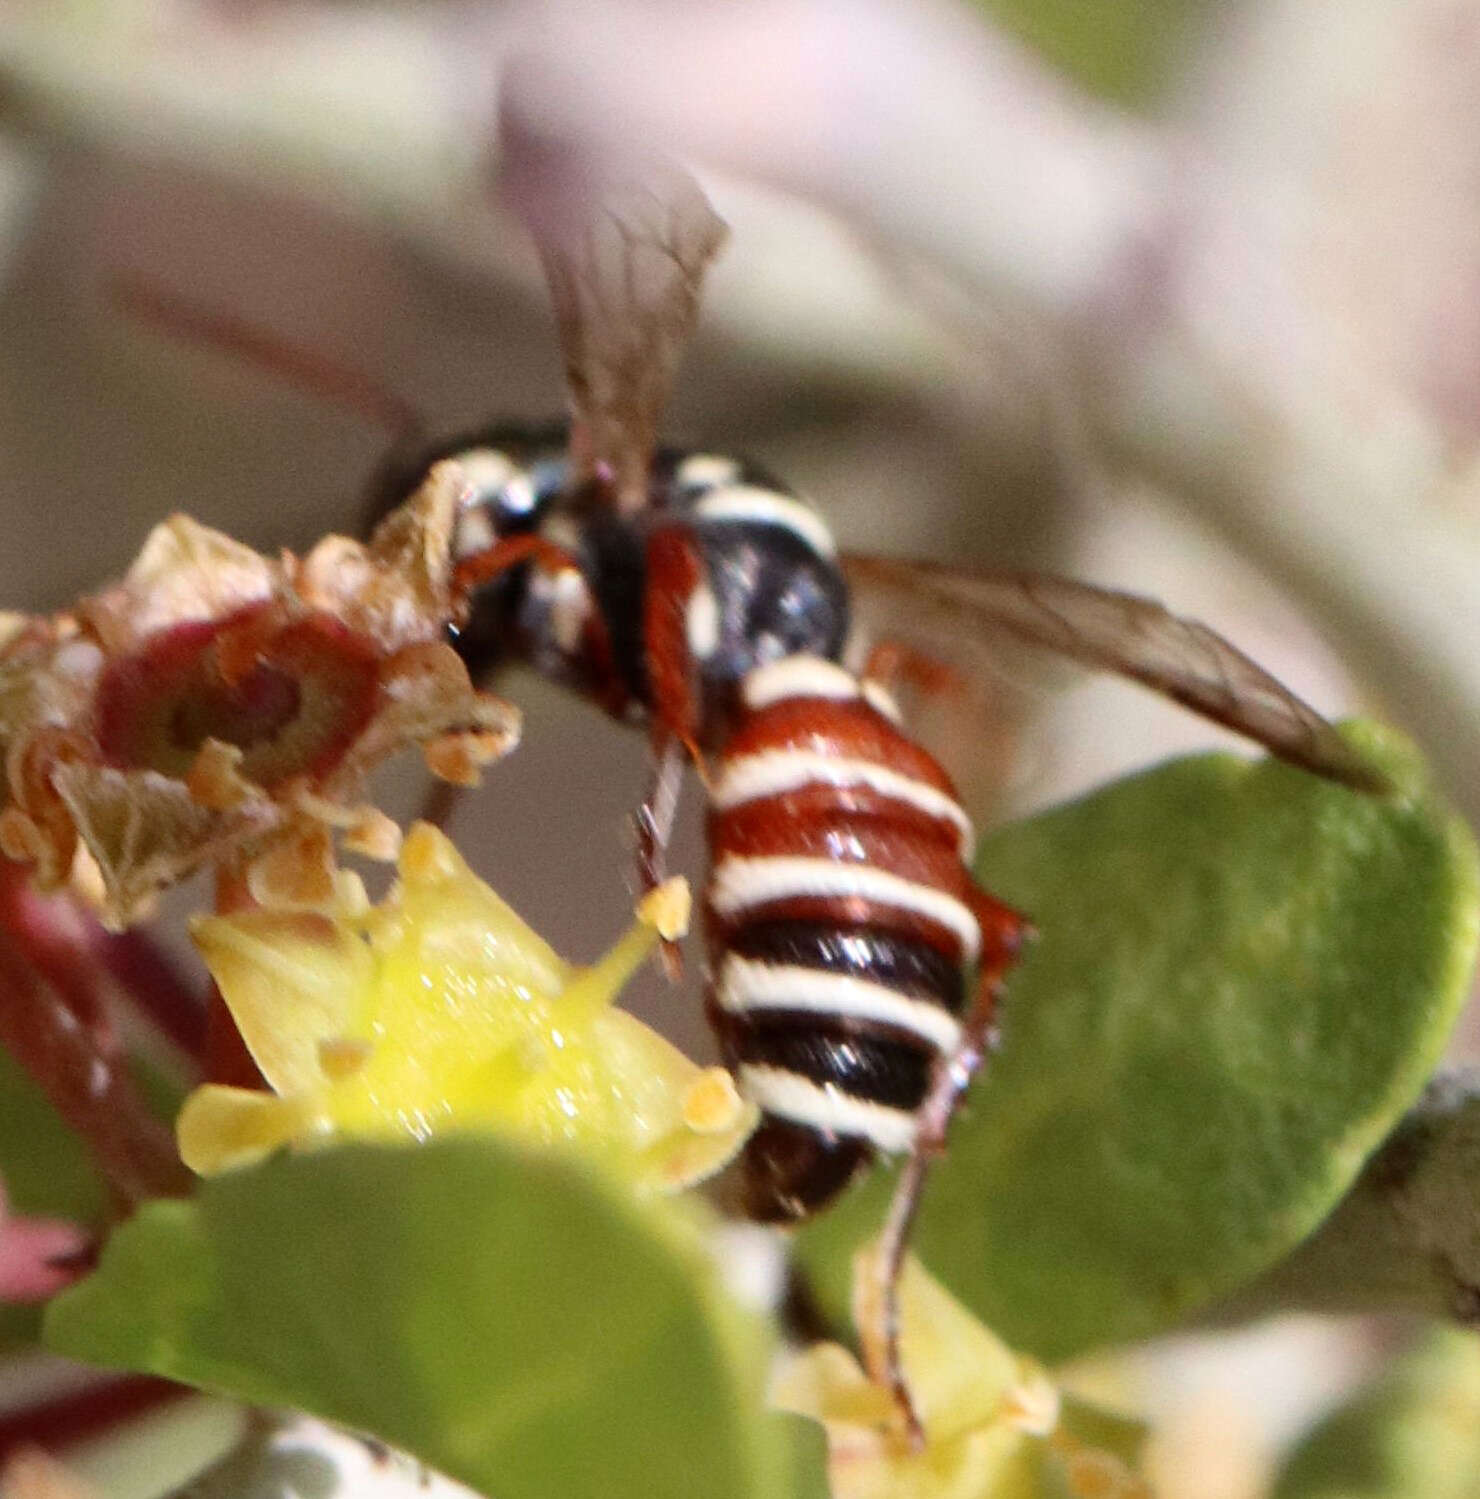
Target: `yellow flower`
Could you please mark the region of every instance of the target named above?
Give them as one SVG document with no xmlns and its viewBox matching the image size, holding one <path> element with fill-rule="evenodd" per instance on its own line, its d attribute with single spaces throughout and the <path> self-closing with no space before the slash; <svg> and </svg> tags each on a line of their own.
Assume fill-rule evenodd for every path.
<svg viewBox="0 0 1480 1499">
<path fill-rule="evenodd" d="M 196 920 L 192 932 L 272 1094 L 207 1084 L 189 1097 L 176 1126 L 182 1158 L 204 1174 L 253 1161 L 283 1145 L 304 1146 L 333 1137 L 421 1140 L 452 1129 L 508 1131 L 541 1145 L 575 1147 L 645 1187 L 673 1191 L 717 1170 L 737 1152 L 756 1121 L 721 1068 L 701 1069 L 614 1003 L 617 993 L 661 937 L 678 936 L 688 920 L 688 891 L 674 880 L 641 903 L 637 924 L 593 967 L 566 964 L 466 865 L 442 833 L 418 823 L 401 848 L 398 885 L 381 905 L 325 914 L 263 910 Z"/>
<path fill-rule="evenodd" d="M 822 1423 L 828 1439 L 832 1499 L 1149 1499 L 1149 1490 L 1116 1455 L 1085 1446 L 1065 1426 L 1059 1393 L 1044 1369 L 1031 1358 L 1015 1353 L 957 1302 L 913 1258 L 906 1263 L 900 1291 L 902 1357 L 909 1388 L 926 1433 L 923 1448 L 912 1447 L 900 1412 L 885 1387 L 869 1378 L 852 1354 L 837 1344 L 819 1344 L 793 1356 L 779 1371 L 772 1389 L 772 1405 Z M 879 1286 L 872 1256 L 865 1251 L 854 1263 L 855 1321 L 862 1330 L 877 1324 L 870 1312 Z"/>
</svg>

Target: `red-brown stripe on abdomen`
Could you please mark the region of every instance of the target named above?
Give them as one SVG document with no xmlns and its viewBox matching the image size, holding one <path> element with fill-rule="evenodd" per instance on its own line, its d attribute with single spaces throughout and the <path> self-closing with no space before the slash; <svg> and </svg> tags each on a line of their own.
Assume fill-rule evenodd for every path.
<svg viewBox="0 0 1480 1499">
<path fill-rule="evenodd" d="M 951 779 L 933 757 L 863 699 L 838 701 L 813 698 L 787 698 L 745 715 L 724 748 L 723 756 L 727 761 L 775 750 L 798 749 L 839 758 L 863 759 L 886 767 L 956 797 L 957 793 Z"/>
<path fill-rule="evenodd" d="M 960 858 L 955 828 L 920 816 L 858 816 L 845 804 L 852 794 L 832 790 L 832 810 L 805 817 L 792 816 L 785 808 L 788 797 L 769 798 L 746 804 L 711 818 L 711 854 L 716 862 L 726 857 L 789 857 L 823 859 L 842 864 L 865 864 L 962 899 L 970 882 Z"/>
</svg>

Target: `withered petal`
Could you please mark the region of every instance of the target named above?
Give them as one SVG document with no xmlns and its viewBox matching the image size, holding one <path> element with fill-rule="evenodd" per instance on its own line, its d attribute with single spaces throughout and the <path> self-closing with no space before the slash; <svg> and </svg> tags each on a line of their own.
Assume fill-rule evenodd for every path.
<svg viewBox="0 0 1480 1499">
<path fill-rule="evenodd" d="M 355 783 L 380 761 L 401 748 L 452 734 L 485 735 L 491 758 L 497 758 L 517 746 L 523 719 L 517 707 L 498 697 L 475 689 L 459 656 L 441 641 L 405 648 L 384 664 L 381 680 L 381 706 L 366 731 L 345 757 L 343 773 L 335 779 L 341 786 Z"/>
<path fill-rule="evenodd" d="M 304 559 L 295 578 L 296 591 L 307 606 L 332 611 L 350 627 L 370 636 L 386 654 L 412 644 L 439 641 L 451 612 L 452 536 L 458 497 L 465 481 L 456 462 L 438 464 L 411 498 L 388 515 L 375 532 L 368 547 L 342 536 L 325 536 Z"/>
<path fill-rule="evenodd" d="M 76 829 L 101 871 L 106 898 L 103 918 L 110 926 L 123 927 L 142 917 L 156 894 L 208 862 L 274 830 L 285 820 L 285 810 L 266 798 L 254 798 L 222 812 L 198 805 L 183 782 L 148 770 L 127 771 L 100 765 L 74 763 L 60 765 L 51 773 L 54 787 L 71 813 Z"/>
<path fill-rule="evenodd" d="M 157 630 L 187 622 L 222 617 L 270 598 L 283 585 L 280 567 L 243 544 L 182 514 L 173 516 L 153 529 L 122 582 L 80 602 L 77 614 L 110 653 L 125 652 Z"/>
</svg>

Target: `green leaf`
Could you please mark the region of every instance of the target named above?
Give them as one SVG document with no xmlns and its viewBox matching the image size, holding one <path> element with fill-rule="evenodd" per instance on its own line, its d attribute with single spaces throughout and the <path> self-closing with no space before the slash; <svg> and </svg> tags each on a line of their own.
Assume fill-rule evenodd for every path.
<svg viewBox="0 0 1480 1499">
<path fill-rule="evenodd" d="M 782 1422 L 762 1415 L 766 1341 L 719 1289 L 690 1218 L 668 1203 L 641 1203 L 569 1162 L 489 1137 L 461 1137 L 421 1146 L 349 1146 L 273 1161 L 208 1181 L 194 1201 L 151 1203 L 109 1241 L 98 1273 L 52 1302 L 45 1331 L 53 1349 L 88 1361 L 161 1374 L 259 1404 L 294 1407 L 372 1433 L 498 1499 L 692 1496 L 756 1499 L 790 1491 L 776 1480 L 791 1457 Z"/>
<path fill-rule="evenodd" d="M 1191 0 L 1008 0 L 978 0 L 984 10 L 1050 61 L 1095 93 L 1129 106 L 1146 106 L 1164 96 L 1177 79 L 1190 49 L 1198 42 L 1210 12 Z"/>
<path fill-rule="evenodd" d="M 82 1222 L 96 1221 L 104 1206 L 104 1192 L 81 1139 L 64 1124 L 38 1086 L 9 1054 L 0 1050 L 0 1171 L 11 1208 L 19 1213 L 70 1218 Z"/>
<path fill-rule="evenodd" d="M 84 1224 L 99 1221 L 104 1205 L 104 1190 L 81 1139 L 62 1122 L 40 1089 L 7 1052 L 0 1050 L 0 1173 L 11 1209 L 17 1213 L 70 1219 Z M 0 1305 L 0 1350 L 35 1342 L 39 1331 L 40 1309 L 34 1306 Z"/>
<path fill-rule="evenodd" d="M 977 1084 L 928 1189 L 915 1247 L 926 1264 L 1008 1342 L 1049 1359 L 1170 1328 L 1285 1254 L 1325 1216 L 1427 1078 L 1466 994 L 1477 942 L 1477 864 L 1469 833 L 1425 793 L 1422 768 L 1407 743 L 1372 726 L 1349 730 L 1398 787 L 1389 797 L 1364 796 L 1280 764 L 1210 754 L 1176 761 L 989 836 L 979 860 L 983 880 L 1035 920 L 1041 936 L 1009 983 L 1001 1049 Z M 880 1225 L 888 1181 L 875 1180 L 806 1232 L 803 1250 L 832 1306 L 842 1305 L 851 1249 Z"/>
<path fill-rule="evenodd" d="M 796 1499 L 829 1499 L 830 1491 L 827 1474 L 827 1445 L 823 1429 L 817 1422 L 785 1414 L 772 1418 L 780 1423 L 788 1441 L 791 1462 L 790 1487 L 786 1492 Z"/>
<path fill-rule="evenodd" d="M 1210 1322 L 1240 1322 L 1291 1310 L 1324 1312 L 1399 1311 L 1440 1320 L 1473 1320 L 1480 1279 L 1480 1196 L 1475 1189 L 1480 1166 L 1480 1066 L 1444 1067 L 1431 1078 L 1420 1099 L 1366 1162 L 1354 1185 L 1315 1232 L 1263 1274 L 1244 1284 L 1209 1313 Z"/>
<path fill-rule="evenodd" d="M 1065 1392 L 1061 1394 L 1060 1421 L 1061 1429 L 1082 1446 L 1101 1450 L 1119 1459 L 1131 1471 L 1139 1473 L 1149 1429 L 1143 1421 Z"/>
<path fill-rule="evenodd" d="M 1480 1491 L 1480 1341 L 1471 1333 L 1448 1331 L 1434 1335 L 1416 1352 L 1323 1421 L 1298 1446 L 1279 1477 L 1272 1499 L 1469 1499 Z"/>
</svg>

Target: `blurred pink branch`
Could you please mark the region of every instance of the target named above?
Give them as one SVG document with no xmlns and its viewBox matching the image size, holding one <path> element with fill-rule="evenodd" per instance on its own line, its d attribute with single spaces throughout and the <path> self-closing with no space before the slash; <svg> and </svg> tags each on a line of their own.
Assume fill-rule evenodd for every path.
<svg viewBox="0 0 1480 1499">
<path fill-rule="evenodd" d="M 40 897 L 28 887 L 26 870 L 7 860 L 0 860 L 0 1045 L 32 1076 L 61 1116 L 86 1141 L 104 1177 L 122 1204 L 129 1207 L 149 1197 L 186 1194 L 191 1181 L 177 1154 L 169 1128 L 149 1111 L 130 1074 L 128 1059 L 104 1004 L 105 978 L 86 946 L 73 940 L 77 926 L 86 921 L 63 897 Z"/>
<path fill-rule="evenodd" d="M 92 1240 L 79 1226 L 62 1220 L 12 1214 L 0 1183 L 0 1303 L 28 1303 L 45 1301 L 88 1270 L 87 1258 Z"/>
<path fill-rule="evenodd" d="M 1042 309 L 1057 312 L 1091 304 L 1118 268 L 1142 260 L 1141 242 L 1162 240 L 1160 180 L 1167 169 L 1154 134 L 1084 100 L 969 12 L 935 3 L 764 0 L 744 6 L 647 0 L 645 4 L 555 4 L 536 7 L 537 19 L 511 43 L 521 62 L 520 112 L 548 130 L 661 150 L 779 186 L 826 206 L 868 231 L 887 254 L 921 255 L 995 295 L 1007 289 Z"/>
<path fill-rule="evenodd" d="M 97 922 L 89 919 L 80 940 L 89 948 L 95 961 L 142 1016 L 153 1023 L 188 1058 L 201 1059 L 205 1047 L 207 1007 L 205 990 L 194 986 L 154 939 L 139 929 L 110 933 Z"/>
</svg>

